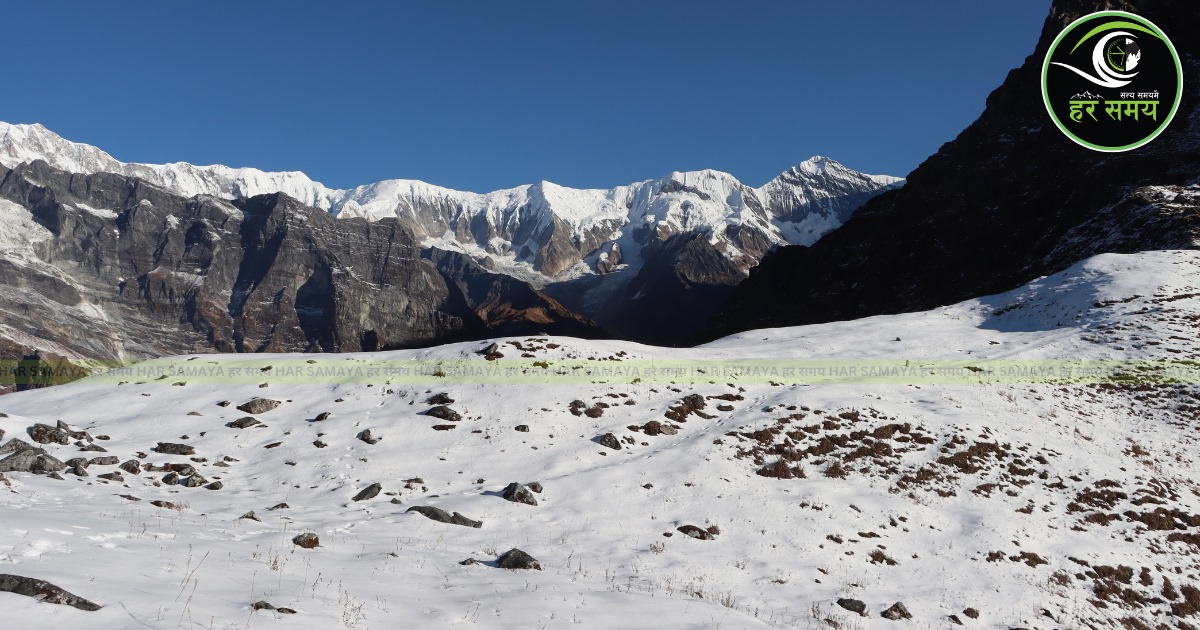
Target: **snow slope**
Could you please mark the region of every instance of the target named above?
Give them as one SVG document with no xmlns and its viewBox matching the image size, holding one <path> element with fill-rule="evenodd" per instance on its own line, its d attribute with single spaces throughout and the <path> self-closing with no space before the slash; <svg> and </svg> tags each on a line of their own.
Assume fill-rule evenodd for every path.
<svg viewBox="0 0 1200 630">
<path fill-rule="evenodd" d="M 0 487 L 0 572 L 44 579 L 104 606 L 93 613 L 0 593 L 11 627 L 166 628 L 320 628 L 474 627 L 497 628 L 949 628 L 954 617 L 970 628 L 1122 627 L 1188 627 L 1186 597 L 1200 597 L 1196 534 L 1200 511 L 1196 444 L 1200 395 L 1197 386 L 798 384 L 731 377 L 711 383 L 673 385 L 658 377 L 626 385 L 486 385 L 430 377 L 420 385 L 308 384 L 233 385 L 176 378 L 112 385 L 80 383 L 0 397 L 0 426 L 10 437 L 58 419 L 91 433 L 107 454 L 52 444 L 44 448 L 61 459 L 108 455 L 150 463 L 190 463 L 220 490 L 162 484 L 163 471 L 102 480 L 116 466 L 92 464 L 86 477 L 9 473 Z M 1200 306 L 1200 254 L 1192 250 L 1099 256 L 1017 290 L 931 311 L 798 328 L 751 331 L 697 349 L 663 349 L 622 342 L 549 338 L 501 340 L 497 366 L 594 358 L 614 367 L 644 359 L 988 360 L 1166 358 L 1195 357 Z M 319 365 L 352 366 L 369 359 L 479 359 L 475 343 L 383 354 L 339 355 Z M 225 425 L 247 415 L 234 407 L 258 396 L 283 401 L 277 409 L 253 416 L 268 426 L 236 430 Z M 483 521 L 479 529 L 438 523 L 406 509 L 431 505 Z M 495 555 L 516 546 L 539 560 L 541 572 L 495 568 Z M 449 423 L 425 415 L 431 394 L 447 392 L 463 420 Z M 535 507 L 498 497 L 509 482 L 542 482 Z M 691 393 L 706 397 L 700 414 L 673 421 L 664 415 Z M 153 453 L 156 442 L 190 443 L 199 459 Z M 213 365 L 247 358 L 204 355 L 177 359 L 183 366 Z M 714 540 L 694 540 L 676 530 L 686 524 L 719 531 Z M 900 601 L 914 617 L 903 626 L 880 615 Z M 674 435 L 629 430 L 652 420 L 678 427 Z M 857 598 L 868 606 L 865 618 L 839 607 L 838 598 Z M 302 550 L 290 541 L 304 531 L 320 536 L 320 547 Z M 249 608 L 258 600 L 297 610 L 294 615 Z M 628 440 L 616 451 L 596 443 L 607 432 Z M 363 502 L 351 499 L 372 482 L 384 493 Z M 308 355 L 275 355 L 259 362 L 304 362 Z M 796 478 L 767 477 L 782 460 Z M 357 438 L 365 428 L 381 439 L 372 446 Z M 600 413 L 572 413 L 573 400 Z M 150 500 L 171 501 L 176 509 L 152 507 Z M 253 509 L 261 521 L 238 519 Z"/>
</svg>

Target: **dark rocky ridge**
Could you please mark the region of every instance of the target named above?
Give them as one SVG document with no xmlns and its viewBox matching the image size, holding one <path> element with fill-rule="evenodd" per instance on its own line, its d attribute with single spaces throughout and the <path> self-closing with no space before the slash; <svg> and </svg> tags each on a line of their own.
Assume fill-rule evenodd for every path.
<svg viewBox="0 0 1200 630">
<path fill-rule="evenodd" d="M 1170 199 L 1200 177 L 1200 83 L 1200 4 L 1183 0 L 1056 0 L 1032 55 L 991 94 L 981 117 L 909 175 L 905 187 L 885 193 L 864 205 L 843 225 L 810 247 L 783 247 L 770 254 L 732 294 L 704 337 L 709 339 L 746 329 L 806 324 L 925 309 L 1010 289 L 1098 253 L 1197 247 L 1199 206 L 1193 193 Z M 1082 15 L 1109 8 L 1134 12 L 1160 25 L 1174 43 L 1184 65 L 1184 91 L 1180 108 L 1169 128 L 1152 143 L 1127 153 L 1105 154 L 1080 147 L 1064 136 L 1047 116 L 1040 93 L 1041 63 L 1052 41 L 1064 26 Z"/>
<path fill-rule="evenodd" d="M 582 336 L 599 336 L 599 329 L 524 283 L 480 268 L 470 270 L 471 295 L 492 296 L 485 306 L 462 298 L 462 273 L 448 267 L 445 275 L 431 260 L 425 260 L 410 229 L 393 219 L 370 222 L 360 219 L 338 219 L 280 193 L 232 201 L 203 196 L 184 199 L 140 180 L 112 174 L 77 175 L 56 170 L 41 162 L 0 169 L 0 200 L 23 208 L 46 231 L 20 251 L 0 255 L 0 336 L 5 359 L 50 355 L 110 359 L 130 359 L 200 351 L 243 352 L 306 351 L 340 352 L 421 346 L 501 334 L 532 334 L 548 328 Z"/>
</svg>

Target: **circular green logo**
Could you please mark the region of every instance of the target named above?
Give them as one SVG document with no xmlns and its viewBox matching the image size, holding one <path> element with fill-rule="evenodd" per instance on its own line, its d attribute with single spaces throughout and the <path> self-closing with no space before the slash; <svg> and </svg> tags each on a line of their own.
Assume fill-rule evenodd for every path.
<svg viewBox="0 0 1200 630">
<path fill-rule="evenodd" d="M 1120 11 L 1103 11 L 1084 16 L 1068 25 L 1055 39 L 1043 63 L 1041 82 L 1043 99 L 1051 118 L 1059 129 L 1078 144 L 1099 151 L 1114 152 L 1127 151 L 1144 145 L 1159 135 L 1169 124 L 1177 110 L 1182 93 L 1182 66 L 1173 44 L 1155 24 L 1134 14 Z"/>
</svg>

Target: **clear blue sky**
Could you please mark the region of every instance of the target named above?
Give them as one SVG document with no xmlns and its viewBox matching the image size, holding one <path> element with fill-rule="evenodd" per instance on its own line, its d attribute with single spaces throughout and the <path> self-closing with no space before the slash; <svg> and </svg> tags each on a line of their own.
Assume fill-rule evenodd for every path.
<svg viewBox="0 0 1200 630">
<path fill-rule="evenodd" d="M 797 0 L 536 0 L 341 2 L 46 1 L 5 4 L 5 93 L 0 102 L 0 121 L 41 123 L 69 139 L 100 146 L 122 161 L 215 163 L 304 172 L 329 186 L 344 187 L 390 178 L 411 178 L 460 189 L 483 191 L 543 180 L 576 187 L 606 187 L 656 177 L 674 170 L 719 169 L 755 186 L 814 154 L 826 155 L 864 172 L 904 175 L 978 116 L 990 91 L 1034 49 L 1050 0 L 991 2 L 954 0 L 813 2 Z"/>
</svg>

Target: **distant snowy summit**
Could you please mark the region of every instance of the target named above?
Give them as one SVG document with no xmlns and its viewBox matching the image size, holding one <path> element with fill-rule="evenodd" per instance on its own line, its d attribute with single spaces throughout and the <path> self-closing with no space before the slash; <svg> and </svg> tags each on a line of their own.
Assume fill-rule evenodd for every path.
<svg viewBox="0 0 1200 630">
<path fill-rule="evenodd" d="M 274 172 L 218 165 L 196 166 L 183 162 L 159 165 L 120 162 L 99 148 L 66 140 L 40 124 L 20 125 L 0 122 L 0 163 L 10 166 L 41 159 L 56 169 L 77 173 L 111 172 L 144 180 L 181 196 L 208 195 L 229 199 L 280 192 L 341 218 L 362 217 L 372 221 L 390 217 L 409 219 L 426 245 L 460 250 L 500 271 L 539 285 L 639 264 L 639 251 L 650 242 L 686 232 L 702 232 L 725 256 L 748 269 L 768 250 L 783 244 L 809 245 L 842 223 L 853 210 L 875 194 L 903 184 L 902 178 L 859 173 L 827 157 L 812 157 L 758 188 L 747 186 L 728 173 L 711 170 L 682 172 L 611 189 L 574 189 L 543 182 L 483 194 L 453 190 L 414 180 L 392 179 L 345 190 L 329 188 L 298 171 Z"/>
<path fill-rule="evenodd" d="M 340 219 L 396 220 L 414 235 L 425 257 L 467 272 L 461 261 L 519 280 L 546 293 L 571 311 L 596 321 L 612 336 L 658 344 L 688 344 L 729 293 L 768 252 L 785 245 L 810 245 L 841 224 L 864 202 L 904 182 L 896 177 L 858 173 L 827 157 L 811 157 L 758 188 L 745 185 L 728 173 L 712 170 L 681 172 L 610 189 L 575 189 L 544 182 L 480 194 L 449 189 L 414 180 L 387 180 L 346 190 L 331 189 L 301 173 L 178 163 L 159 165 L 124 163 L 95 147 L 66 140 L 42 126 L 0 123 L 0 164 L 10 167 L 41 160 L 53 169 L 78 174 L 112 173 L 146 182 L 179 197 L 209 196 L 229 200 L 279 192 Z"/>
</svg>

